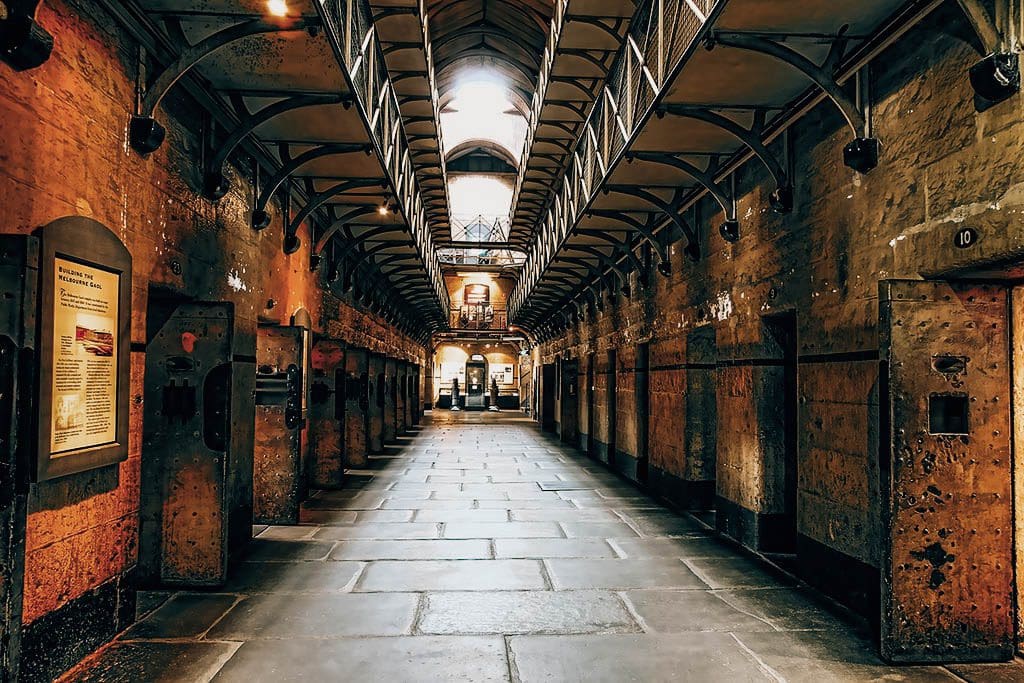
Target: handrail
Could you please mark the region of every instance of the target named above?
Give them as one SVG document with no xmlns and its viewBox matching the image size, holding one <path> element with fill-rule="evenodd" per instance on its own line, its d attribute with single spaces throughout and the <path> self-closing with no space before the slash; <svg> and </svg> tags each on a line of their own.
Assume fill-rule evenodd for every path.
<svg viewBox="0 0 1024 683">
<path fill-rule="evenodd" d="M 368 125 L 375 150 L 383 166 L 395 198 L 396 206 L 407 223 L 418 253 L 427 271 L 440 310 L 442 325 L 450 320 L 450 305 L 408 145 L 397 97 L 390 79 L 367 0 L 317 0 L 317 5 L 333 47 L 339 56 L 360 113 Z"/>
<path fill-rule="evenodd" d="M 704 29 L 720 12 L 728 0 L 645 0 L 638 8 L 630 24 L 625 43 L 616 56 L 601 93 L 582 130 L 563 185 L 548 211 L 535 237 L 520 278 L 509 297 L 510 320 L 514 321 L 555 255 L 632 140 L 652 114 L 664 87 L 670 81 L 699 41 Z"/>
</svg>

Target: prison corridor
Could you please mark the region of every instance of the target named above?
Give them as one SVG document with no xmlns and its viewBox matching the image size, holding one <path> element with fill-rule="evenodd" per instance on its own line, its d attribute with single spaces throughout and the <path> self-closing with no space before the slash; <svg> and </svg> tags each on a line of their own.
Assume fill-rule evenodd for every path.
<svg viewBox="0 0 1024 683">
<path fill-rule="evenodd" d="M 254 542 L 224 589 L 213 592 L 154 592 L 139 594 L 139 621 L 67 676 L 70 681 L 479 681 L 1017 681 L 1024 673 L 1018 664 L 894 667 L 880 661 L 868 627 L 768 562 L 717 536 L 698 518 L 672 510 L 592 460 L 564 446 L 521 413 L 435 411 L 362 470 L 352 472 L 344 489 L 316 492 L 303 506 L 300 525 L 256 527 Z"/>
</svg>

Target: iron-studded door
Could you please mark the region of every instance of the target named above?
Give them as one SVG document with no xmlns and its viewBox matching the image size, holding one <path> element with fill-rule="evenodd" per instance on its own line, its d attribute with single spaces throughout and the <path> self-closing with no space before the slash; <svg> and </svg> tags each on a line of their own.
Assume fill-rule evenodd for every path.
<svg viewBox="0 0 1024 683">
<path fill-rule="evenodd" d="M 33 404 L 32 392 L 36 361 L 35 340 L 38 270 L 38 241 L 33 237 L 0 235 L 0 369 L 0 681 L 14 681 L 19 679 L 23 584 L 25 554 L 26 508 L 29 474 L 29 450 Z"/>
<path fill-rule="evenodd" d="M 346 373 L 344 423 L 344 466 L 350 468 L 360 468 L 366 466 L 368 450 L 368 427 L 370 400 L 369 394 L 368 355 L 366 349 L 356 349 L 349 347 L 346 352 Z"/>
<path fill-rule="evenodd" d="M 257 523 L 272 524 L 298 524 L 300 505 L 305 496 L 306 490 L 301 451 L 301 434 L 306 422 L 302 416 L 302 401 L 305 390 L 302 369 L 305 365 L 303 328 L 295 326 L 260 326 L 257 337 L 256 431 L 254 463 L 254 518 Z"/>
<path fill-rule="evenodd" d="M 225 582 L 229 556 L 229 529 L 231 514 L 230 458 L 232 383 L 233 306 L 229 303 L 187 303 L 178 306 L 147 345 L 146 358 L 141 489 L 141 516 L 139 569 L 143 583 L 182 586 L 217 586 Z"/>
<path fill-rule="evenodd" d="M 649 434 L 650 392 L 649 371 L 650 343 L 644 343 L 637 346 L 635 361 L 634 393 L 636 428 L 636 449 L 637 463 L 636 480 L 642 483 L 646 483 L 648 479 L 649 461 Z"/>
<path fill-rule="evenodd" d="M 324 338 L 316 340 L 312 347 L 311 362 L 313 375 L 311 383 L 309 415 L 310 459 L 309 482 L 312 487 L 325 489 L 339 488 L 342 484 L 344 468 L 344 449 L 343 426 L 345 418 L 345 346 L 340 340 Z"/>
<path fill-rule="evenodd" d="M 407 396 L 407 363 L 399 361 L 396 366 L 395 397 L 394 401 L 396 418 L 396 435 L 404 435 L 408 427 L 407 413 L 406 410 L 407 406 L 406 402 Z"/>
<path fill-rule="evenodd" d="M 578 439 L 578 415 L 579 411 L 578 400 L 578 360 L 568 360 L 563 362 L 561 377 L 560 428 L 560 438 L 562 442 L 576 446 Z"/>
<path fill-rule="evenodd" d="M 1007 291 L 995 286 L 913 281 L 887 281 L 880 286 L 881 375 L 882 392 L 880 473 L 883 505 L 881 643 L 882 656 L 897 662 L 990 660 L 1012 657 L 1014 644 L 1011 461 L 1010 438 L 1010 379 L 1007 324 L 1008 308 Z"/>
</svg>

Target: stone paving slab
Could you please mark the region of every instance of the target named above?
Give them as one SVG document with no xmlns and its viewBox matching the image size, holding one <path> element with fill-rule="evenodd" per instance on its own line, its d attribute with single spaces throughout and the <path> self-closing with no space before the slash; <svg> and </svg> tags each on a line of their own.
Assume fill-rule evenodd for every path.
<svg viewBox="0 0 1024 683">
<path fill-rule="evenodd" d="M 451 683 L 509 681 L 505 644 L 501 637 L 418 637 L 358 638 L 330 640 L 282 640 L 271 647 L 259 642 L 246 642 L 223 668 L 214 680 L 218 683 L 254 683 L 260 681 L 288 682 L 295 681 L 342 681 L 365 682 L 446 681 Z"/>
<path fill-rule="evenodd" d="M 637 538 L 638 534 L 627 524 L 619 522 L 563 522 L 559 524 L 568 538 L 605 538 L 612 539 Z"/>
<path fill-rule="evenodd" d="M 431 539 L 440 537 L 440 525 L 433 523 L 367 523 L 362 525 L 322 527 L 313 537 L 319 540 L 376 539 Z"/>
<path fill-rule="evenodd" d="M 125 640 L 194 638 L 203 634 L 239 600 L 238 596 L 231 594 L 180 593 L 173 596 L 154 611 L 126 631 L 123 635 Z"/>
<path fill-rule="evenodd" d="M 334 638 L 346 636 L 380 636 L 403 635 L 410 633 L 420 598 L 416 595 L 399 593 L 377 594 L 346 593 L 306 595 L 265 594 L 245 598 L 232 608 L 209 632 L 207 637 L 216 640 L 240 640 L 304 638 Z"/>
<path fill-rule="evenodd" d="M 524 683 L 548 681 L 591 683 L 620 683 L 627 681 L 650 683 L 690 681 L 704 683 L 761 683 L 773 680 L 728 633 L 694 633 L 683 639 L 676 636 L 648 634 L 636 635 L 518 636 L 510 638 L 510 649 L 518 679 Z"/>
<path fill-rule="evenodd" d="M 313 540 L 267 540 L 262 536 L 252 540 L 245 552 L 245 559 L 249 561 L 272 562 L 319 560 L 325 559 L 335 544 L 331 541 Z M 311 534 L 318 530 L 314 527 L 308 530 Z"/>
<path fill-rule="evenodd" d="M 430 560 L 401 562 L 389 561 L 372 562 L 368 565 L 356 587 L 360 591 L 451 591 L 542 590 L 547 588 L 539 562 L 528 560 Z"/>
<path fill-rule="evenodd" d="M 484 539 L 456 539 L 450 540 L 358 540 L 340 541 L 330 555 L 329 560 L 427 560 L 450 559 L 491 559 L 491 543 Z"/>
<path fill-rule="evenodd" d="M 611 545 L 603 539 L 594 538 L 576 539 L 498 539 L 494 541 L 495 554 L 496 558 L 616 558 L 617 556 Z"/>
<path fill-rule="evenodd" d="M 347 589 L 363 567 L 362 563 L 350 562 L 240 562 L 234 568 L 224 589 L 226 592 L 243 593 L 268 592 L 286 593 L 307 592 L 335 592 Z"/>
<path fill-rule="evenodd" d="M 195 641 L 185 642 L 141 641 L 127 642 L 114 642 L 103 652 L 101 657 L 87 661 L 82 667 L 70 674 L 69 678 L 80 683 L 112 683 L 144 681 L 152 683 L 169 683 L 209 681 L 240 648 L 240 643 Z"/>
<path fill-rule="evenodd" d="M 935 666 L 906 667 L 886 665 L 875 653 L 875 647 L 868 641 L 850 637 L 850 632 L 810 631 L 804 632 L 742 633 L 734 635 L 736 639 L 757 656 L 760 661 L 778 676 L 789 683 L 820 683 L 825 680 L 846 683 L 859 683 L 866 681 L 898 680 L 902 683 L 932 683 L 959 680 L 946 669 Z"/>
<path fill-rule="evenodd" d="M 639 626 L 629 613 L 621 598 L 613 592 L 591 591 L 559 592 L 544 591 L 465 593 L 459 592 L 427 594 L 417 628 L 418 632 L 433 634 L 536 634 L 621 633 L 641 631 Z"/>
<path fill-rule="evenodd" d="M 565 536 L 557 523 L 549 522 L 509 522 L 453 522 L 444 525 L 444 538 L 561 538 Z"/>
<path fill-rule="evenodd" d="M 681 561 L 667 558 L 626 560 L 616 559 L 552 559 L 545 562 L 556 590 L 565 590 L 595 588 L 611 589 L 654 588 L 707 589 L 707 585 L 692 572 Z"/>
<path fill-rule="evenodd" d="M 509 511 L 500 509 L 439 510 L 424 509 L 416 511 L 415 520 L 419 522 L 430 522 L 450 524 L 455 523 L 486 523 L 509 522 Z"/>
<path fill-rule="evenodd" d="M 621 549 L 625 557 L 634 558 L 653 558 L 657 557 L 670 558 L 735 558 L 738 552 L 736 547 L 730 543 L 711 537 L 703 537 L 695 538 L 686 537 L 682 538 L 632 538 L 616 539 L 613 544 L 616 548 Z"/>
</svg>

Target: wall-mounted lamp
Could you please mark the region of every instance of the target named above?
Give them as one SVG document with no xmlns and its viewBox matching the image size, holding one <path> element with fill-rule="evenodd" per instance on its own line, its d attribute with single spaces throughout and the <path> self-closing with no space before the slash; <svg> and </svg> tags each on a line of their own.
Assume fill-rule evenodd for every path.
<svg viewBox="0 0 1024 683">
<path fill-rule="evenodd" d="M 21 71 L 37 68 L 48 60 L 53 50 L 53 37 L 34 20 L 34 11 L 38 2 L 20 3 L 22 9 L 14 9 L 19 3 L 13 3 L 8 0 L 0 0 L 0 57 L 16 70 Z"/>
<path fill-rule="evenodd" d="M 1020 90 L 1021 81 L 1018 55 L 1011 53 L 1001 53 L 997 52 L 988 55 L 969 69 L 969 78 L 976 95 L 984 100 L 986 104 L 990 106 L 1007 99 Z"/>
<path fill-rule="evenodd" d="M 719 229 L 720 233 L 724 240 L 730 243 L 734 243 L 738 241 L 740 237 L 740 230 L 739 221 L 734 219 L 728 219 L 721 224 Z"/>
<path fill-rule="evenodd" d="M 864 138 L 858 137 L 846 146 L 843 151 L 844 161 L 846 166 L 862 174 L 866 174 L 878 165 L 880 156 L 880 144 L 876 138 Z"/>
</svg>

